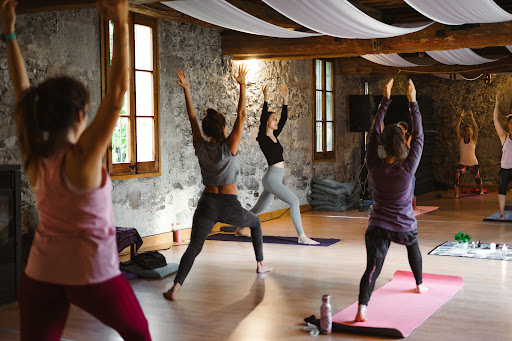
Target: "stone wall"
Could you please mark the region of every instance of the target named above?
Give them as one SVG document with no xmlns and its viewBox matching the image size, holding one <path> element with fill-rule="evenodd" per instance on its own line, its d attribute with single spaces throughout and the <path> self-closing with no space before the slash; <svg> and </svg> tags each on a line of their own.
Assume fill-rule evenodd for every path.
<svg viewBox="0 0 512 341">
<path fill-rule="evenodd" d="M 180 228 L 191 227 L 192 216 L 203 188 L 199 166 L 193 150 L 191 133 L 182 89 L 176 85 L 177 77 L 175 71 L 179 69 L 185 72 L 191 85 L 191 95 L 198 116 L 202 117 L 205 109 L 211 107 L 226 114 L 230 131 L 235 119 L 240 90 L 233 76 L 237 70 L 238 63 L 221 54 L 220 43 L 220 31 L 166 21 L 159 22 L 161 130 L 162 172 L 161 177 L 114 181 L 113 197 L 116 222 L 118 226 L 136 226 L 142 235 L 151 235 L 169 231 L 175 228 L 172 224 L 180 223 Z M 241 167 L 241 178 L 238 184 L 239 198 L 245 208 L 252 208 L 262 190 L 261 180 L 267 167 L 265 159 L 256 141 L 263 98 L 261 88 L 264 84 L 268 84 L 270 109 L 280 112 L 279 86 L 285 82 L 290 89 L 288 122 L 279 139 L 285 148 L 286 171 L 285 183 L 299 198 L 301 204 L 306 204 L 311 172 L 311 124 L 310 120 L 311 96 L 311 61 L 269 61 L 264 62 L 249 62 L 250 69 L 247 88 L 247 118 L 243 138 L 239 147 L 239 159 Z M 284 202 L 275 199 L 264 211 L 271 211 L 288 207 Z"/>
<path fill-rule="evenodd" d="M 237 69 L 237 63 L 222 54 L 220 46 L 220 31 L 166 21 L 159 21 L 160 64 L 161 142 L 161 177 L 154 177 L 113 181 L 113 197 L 116 225 L 136 227 L 142 236 L 168 232 L 174 228 L 190 228 L 193 214 L 202 189 L 200 170 L 194 152 L 182 89 L 176 85 L 176 69 L 182 69 L 190 80 L 192 96 L 197 113 L 201 116 L 205 108 L 212 107 L 226 114 L 230 129 L 236 117 L 239 90 L 233 75 Z M 268 84 L 270 109 L 280 112 L 279 86 L 285 82 L 290 89 L 289 120 L 279 139 L 285 148 L 286 171 L 285 183 L 299 198 L 301 204 L 306 204 L 312 172 L 311 143 L 311 81 L 312 64 L 310 60 L 283 61 L 251 62 L 248 87 L 247 108 L 247 119 L 243 138 L 239 148 L 241 171 L 239 186 L 239 197 L 244 207 L 252 208 L 262 190 L 261 181 L 267 166 L 256 140 L 263 97 L 261 91 L 262 84 Z M 67 74 L 77 78 L 87 85 L 91 93 L 89 115 L 92 120 L 101 100 L 101 84 L 98 17 L 95 10 L 84 10 L 21 15 L 17 19 L 18 40 L 25 60 L 31 84 L 37 84 L 49 76 Z M 21 163 L 13 125 L 9 126 L 15 97 L 9 79 L 5 51 L 2 47 L 0 54 L 0 162 L 4 164 Z M 23 225 L 25 231 L 35 229 L 38 221 L 33 195 L 26 177 L 23 175 Z M 271 211 L 288 207 L 285 203 L 275 199 L 265 211 Z"/>
<path fill-rule="evenodd" d="M 497 184 L 501 155 L 501 144 L 494 127 L 493 120 L 496 93 L 500 90 L 505 94 L 504 100 L 500 108 L 500 113 L 502 126 L 507 130 L 505 116 L 511 112 L 512 104 L 512 76 L 493 76 L 491 84 L 485 84 L 483 77 L 474 81 L 454 81 L 431 76 L 421 77 L 422 81 L 418 89 L 419 95 L 430 95 L 434 98 L 435 116 L 439 134 L 438 137 L 436 153 L 433 160 L 436 181 L 452 189 L 454 173 L 459 160 L 459 150 L 455 127 L 462 110 L 472 110 L 476 121 L 479 127 L 479 134 L 476 152 L 480 167 L 480 173 L 484 184 Z M 465 174 L 461 180 L 462 184 L 475 185 L 470 174 Z M 461 126 L 461 133 L 464 122 L 470 123 L 466 118 Z"/>
<path fill-rule="evenodd" d="M 25 60 L 28 74 L 31 84 L 37 84 L 48 77 L 65 74 L 70 75 L 80 80 L 88 86 L 91 96 L 90 119 L 92 119 L 100 101 L 101 93 L 101 80 L 99 52 L 99 33 L 98 18 L 95 12 L 90 10 L 47 13 L 32 15 L 18 15 L 16 22 L 16 30 L 21 51 Z M 14 94 L 9 77 L 5 50 L 3 46 L 0 50 L 0 160 L 1 164 L 20 164 L 21 160 L 16 139 L 14 126 L 10 123 L 14 104 Z M 24 231 L 36 229 L 38 218 L 33 195 L 26 176 L 22 174 L 22 223 Z"/>
<path fill-rule="evenodd" d="M 239 93 L 238 87 L 233 77 L 239 63 L 221 54 L 219 30 L 165 21 L 159 21 L 161 132 L 161 177 L 156 177 L 113 181 L 114 210 L 117 226 L 135 226 L 143 237 L 177 229 L 191 227 L 192 216 L 203 188 L 198 163 L 193 151 L 191 134 L 182 91 L 176 84 L 176 69 L 182 69 L 189 78 L 193 100 L 197 113 L 201 117 L 206 107 L 213 107 L 226 114 L 230 129 L 235 119 Z M 299 197 L 301 205 L 308 203 L 309 184 L 312 177 L 334 179 L 341 182 L 356 181 L 361 161 L 360 151 L 363 143 L 363 133 L 349 132 L 348 95 L 363 93 L 364 81 L 368 82 L 371 95 L 381 95 L 383 86 L 390 76 L 343 76 L 343 70 L 336 70 L 335 85 L 336 147 L 336 162 L 312 162 L 312 60 L 287 60 L 283 61 L 249 61 L 247 117 L 243 138 L 239 147 L 241 171 L 238 194 L 244 207 L 252 208 L 262 190 L 261 179 L 268 166 L 256 140 L 263 97 L 260 88 L 268 83 L 270 109 L 280 112 L 279 87 L 285 82 L 290 89 L 289 120 L 279 139 L 285 148 L 286 169 L 285 184 Z M 87 84 L 91 93 L 90 120 L 100 103 L 101 85 L 98 18 L 95 10 L 82 10 L 20 15 L 16 21 L 20 47 L 26 62 L 31 84 L 37 84 L 47 77 L 67 73 Z M 505 90 L 505 100 L 501 108 L 503 116 L 511 111 L 512 103 L 512 77 L 497 75 L 489 86 L 482 81 L 451 81 L 429 76 L 413 76 L 420 95 L 433 96 L 439 135 L 437 152 L 434 160 L 436 181 L 451 185 L 458 155 L 454 130 L 456 119 L 462 108 L 472 109 L 481 130 L 477 152 L 481 167 L 482 177 L 485 183 L 497 183 L 501 147 L 492 122 L 495 94 L 498 89 Z M 0 54 L 0 161 L 4 164 L 20 163 L 14 128 L 9 124 L 14 100 L 8 74 L 5 51 L 2 47 Z M 27 179 L 23 176 L 23 223 L 25 230 L 34 230 L 38 220 L 33 197 Z M 406 94 L 407 76 L 402 74 L 396 77 L 393 94 Z M 265 210 L 270 211 L 287 208 L 287 204 L 275 199 Z"/>
</svg>

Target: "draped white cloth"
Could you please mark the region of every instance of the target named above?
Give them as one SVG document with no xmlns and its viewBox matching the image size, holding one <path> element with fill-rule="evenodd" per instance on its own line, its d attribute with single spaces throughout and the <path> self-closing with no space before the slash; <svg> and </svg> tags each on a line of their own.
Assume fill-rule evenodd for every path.
<svg viewBox="0 0 512 341">
<path fill-rule="evenodd" d="M 241 10 L 224 0 L 188 0 L 184 1 L 173 1 L 161 2 L 165 5 L 197 19 L 215 25 L 229 29 L 252 34 L 259 35 L 282 38 L 299 38 L 317 36 L 322 35 L 317 33 L 307 33 L 290 30 L 271 24 L 253 16 Z"/>
<path fill-rule="evenodd" d="M 472 23 L 488 23 L 509 21 L 512 20 L 512 15 L 500 7 L 493 0 L 403 0 L 410 6 L 423 15 L 433 20 L 444 24 L 457 25 Z"/>
<path fill-rule="evenodd" d="M 426 53 L 437 61 L 443 64 L 450 65 L 476 65 L 496 61 L 493 59 L 488 59 L 480 56 L 470 49 L 466 48 L 449 50 L 435 51 L 426 51 Z"/>
<path fill-rule="evenodd" d="M 372 62 L 382 65 L 396 67 L 412 67 L 423 66 L 416 64 L 412 63 L 406 60 L 397 54 L 369 54 L 365 55 L 362 55 L 363 58 Z"/>
<path fill-rule="evenodd" d="M 512 45 L 509 45 L 505 47 L 508 49 L 512 54 Z"/>
<path fill-rule="evenodd" d="M 430 25 L 432 23 L 421 24 L 411 27 L 401 27 L 388 25 L 370 17 L 346 0 L 324 0 L 320 1 L 306 0 L 262 0 L 268 5 L 285 16 L 305 27 L 317 32 L 330 36 L 353 39 L 364 39 L 383 38 L 404 35 L 421 30 Z"/>
</svg>

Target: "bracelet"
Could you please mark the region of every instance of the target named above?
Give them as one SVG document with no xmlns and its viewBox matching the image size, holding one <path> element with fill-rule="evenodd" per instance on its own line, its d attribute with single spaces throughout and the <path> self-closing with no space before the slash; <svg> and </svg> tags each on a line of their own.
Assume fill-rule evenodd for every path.
<svg viewBox="0 0 512 341">
<path fill-rule="evenodd" d="M 4 43 L 13 40 L 17 39 L 15 38 L 17 37 L 15 32 L 11 32 L 13 33 L 6 34 L 2 33 L 0 36 L 1 39 Z"/>
</svg>

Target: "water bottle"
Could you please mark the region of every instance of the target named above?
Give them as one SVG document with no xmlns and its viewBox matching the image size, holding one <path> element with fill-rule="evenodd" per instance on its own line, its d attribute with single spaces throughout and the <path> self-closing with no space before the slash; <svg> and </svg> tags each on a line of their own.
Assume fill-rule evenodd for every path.
<svg viewBox="0 0 512 341">
<path fill-rule="evenodd" d="M 330 296 L 328 295 L 323 295 L 322 298 L 322 304 L 320 308 L 320 333 L 323 334 L 331 334 L 332 332 L 332 316 L 330 300 Z"/>
</svg>

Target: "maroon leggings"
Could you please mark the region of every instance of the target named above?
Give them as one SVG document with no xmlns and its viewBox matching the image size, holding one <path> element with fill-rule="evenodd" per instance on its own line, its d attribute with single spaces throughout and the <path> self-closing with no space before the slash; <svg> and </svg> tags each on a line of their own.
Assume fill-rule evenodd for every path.
<svg viewBox="0 0 512 341">
<path fill-rule="evenodd" d="M 125 278 L 120 275 L 101 283 L 95 284 L 74 286 L 53 284 L 32 279 L 23 273 L 20 284 L 19 301 L 21 341 L 34 340 L 49 341 L 59 340 L 64 329 L 71 303 L 89 313 L 108 326 L 116 330 L 124 340 L 132 340 L 136 341 L 151 340 L 147 321 L 136 297 L 131 287 Z"/>
</svg>

